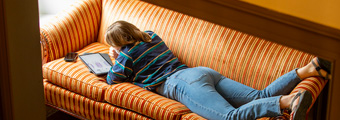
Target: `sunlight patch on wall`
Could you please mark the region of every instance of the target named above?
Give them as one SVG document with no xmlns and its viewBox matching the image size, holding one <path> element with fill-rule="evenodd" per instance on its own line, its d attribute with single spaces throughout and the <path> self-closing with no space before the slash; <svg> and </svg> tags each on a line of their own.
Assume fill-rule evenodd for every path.
<svg viewBox="0 0 340 120">
<path fill-rule="evenodd" d="M 56 14 L 68 8 L 74 3 L 79 0 L 39 0 L 39 16 L 40 26 L 41 26 L 47 23 L 52 19 L 53 19 Z"/>
</svg>

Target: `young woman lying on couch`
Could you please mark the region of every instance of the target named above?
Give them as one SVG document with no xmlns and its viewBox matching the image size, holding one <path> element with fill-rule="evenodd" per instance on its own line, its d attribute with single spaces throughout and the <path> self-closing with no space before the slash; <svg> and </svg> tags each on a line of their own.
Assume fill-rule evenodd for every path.
<svg viewBox="0 0 340 120">
<path fill-rule="evenodd" d="M 273 117 L 282 115 L 282 109 L 288 109 L 292 111 L 292 118 L 300 120 L 305 119 L 307 111 L 312 101 L 311 93 L 307 91 L 300 91 L 295 94 L 288 95 L 297 84 L 305 78 L 312 76 L 320 76 L 329 79 L 330 73 L 330 63 L 320 58 L 314 58 L 310 63 L 303 67 L 295 69 L 285 74 L 277 79 L 263 90 L 257 90 L 225 77 L 219 73 L 209 68 L 203 67 L 199 67 L 189 68 L 178 60 L 172 53 L 159 36 L 151 31 L 140 31 L 137 27 L 130 23 L 123 21 L 117 21 L 108 27 L 106 34 L 106 42 L 111 45 L 110 52 L 110 56 L 116 59 L 115 64 L 111 69 L 107 76 L 107 83 L 112 84 L 124 82 L 131 82 L 145 89 L 156 92 L 168 98 L 175 99 L 188 107 L 192 111 L 205 118 L 215 120 L 238 119 L 242 120 L 247 119 L 254 119 L 264 117 Z"/>
</svg>

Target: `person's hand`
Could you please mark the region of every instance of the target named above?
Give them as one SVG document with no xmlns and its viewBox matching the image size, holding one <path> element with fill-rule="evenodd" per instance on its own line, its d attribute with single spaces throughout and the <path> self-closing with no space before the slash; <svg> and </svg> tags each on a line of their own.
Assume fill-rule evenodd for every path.
<svg viewBox="0 0 340 120">
<path fill-rule="evenodd" d="M 110 47 L 109 52 L 109 56 L 115 59 L 117 58 L 120 52 L 120 47 Z"/>
</svg>

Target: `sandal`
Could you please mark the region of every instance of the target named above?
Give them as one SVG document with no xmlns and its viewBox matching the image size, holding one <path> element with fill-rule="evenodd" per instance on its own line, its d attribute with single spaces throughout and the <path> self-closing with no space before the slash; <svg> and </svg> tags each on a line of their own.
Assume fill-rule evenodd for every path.
<svg viewBox="0 0 340 120">
<path fill-rule="evenodd" d="M 293 114 L 291 118 L 293 119 L 291 120 L 305 120 L 306 118 L 306 114 L 308 109 L 312 103 L 312 96 L 310 92 L 308 91 L 302 91 L 304 92 L 299 91 L 293 99 L 290 106 L 290 110 L 292 111 L 291 113 Z M 293 108 L 292 109 L 294 101 L 297 100 L 298 97 L 300 97 L 300 98 L 297 105 Z"/>
<path fill-rule="evenodd" d="M 312 62 L 312 63 L 317 71 L 320 77 L 324 79 L 325 80 L 329 80 L 329 76 L 331 73 L 331 63 L 329 61 L 322 59 L 318 57 L 315 59 L 317 59 L 317 63 L 320 65 L 318 67 L 314 61 L 313 59 Z M 323 76 L 320 71 L 321 69 L 326 71 L 327 72 L 326 76 Z"/>
</svg>

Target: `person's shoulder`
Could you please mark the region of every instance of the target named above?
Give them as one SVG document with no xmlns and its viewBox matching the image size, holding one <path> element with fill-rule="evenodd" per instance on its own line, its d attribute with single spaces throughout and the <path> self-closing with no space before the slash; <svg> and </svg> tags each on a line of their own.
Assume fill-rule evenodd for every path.
<svg viewBox="0 0 340 120">
<path fill-rule="evenodd" d="M 160 37 L 154 32 L 150 30 L 145 30 L 147 31 L 143 31 L 149 34 L 153 42 L 155 40 L 158 41 L 162 41 Z"/>
<path fill-rule="evenodd" d="M 149 30 L 145 30 L 144 32 L 149 34 L 151 37 L 153 34 L 157 34 L 153 31 Z"/>
</svg>

